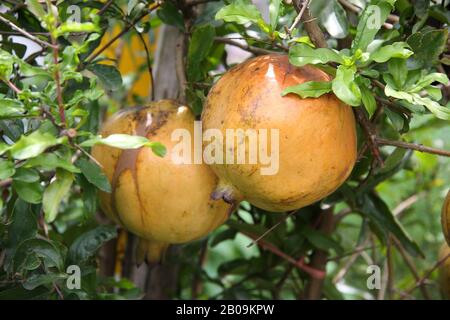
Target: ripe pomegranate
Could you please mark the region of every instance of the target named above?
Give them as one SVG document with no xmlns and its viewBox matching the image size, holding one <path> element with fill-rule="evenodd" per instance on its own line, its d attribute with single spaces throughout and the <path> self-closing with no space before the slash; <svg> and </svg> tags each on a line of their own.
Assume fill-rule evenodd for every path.
<svg viewBox="0 0 450 320">
<path fill-rule="evenodd" d="M 171 100 L 162 100 L 145 107 L 126 109 L 115 114 L 104 124 L 101 132 L 103 136 L 120 133 L 144 136 L 153 141 L 159 141 L 167 147 L 167 155 L 163 158 L 155 156 L 150 148 L 122 150 L 102 145 L 95 146 L 91 154 L 102 164 L 104 171 L 112 185 L 112 193 L 100 192 L 100 203 L 103 210 L 110 218 L 141 238 L 137 257 L 138 261 L 156 262 L 160 259 L 169 244 L 183 243 L 203 237 L 224 222 L 232 210 L 230 204 L 210 200 L 210 194 L 216 187 L 218 179 L 206 164 L 177 164 L 172 161 L 170 154 L 172 148 L 178 142 L 170 140 L 173 130 L 182 128 L 187 129 L 193 137 L 194 117 L 189 108 L 182 106 Z"/>
<path fill-rule="evenodd" d="M 331 76 L 313 66 L 297 67 L 290 64 L 286 55 L 267 55 L 254 58 L 231 69 L 215 84 L 208 95 L 202 115 L 203 130 L 218 129 L 226 136 L 226 129 L 279 129 L 279 171 L 272 175 L 263 175 L 259 172 L 262 167 L 260 160 L 257 164 L 246 163 L 220 164 L 211 164 L 212 168 L 220 179 L 219 187 L 211 196 L 216 199 L 220 198 L 233 203 L 245 199 L 256 206 L 266 210 L 278 212 L 301 208 L 322 199 L 337 189 L 347 178 L 351 172 L 355 162 L 357 150 L 356 141 L 355 122 L 351 107 L 343 103 L 332 94 L 327 94 L 320 97 L 303 99 L 293 94 L 281 96 L 282 89 L 309 81 L 331 81 Z M 242 145 L 245 141 L 245 155 L 249 156 L 248 135 L 234 145 Z M 223 147 L 233 152 L 227 145 Z"/>
<path fill-rule="evenodd" d="M 440 289 L 444 298 L 449 299 L 450 299 L 450 258 L 447 258 L 443 264 L 439 267 L 439 279 Z M 444 243 L 441 248 L 440 250 L 439 257 L 439 262 L 450 254 L 450 247 L 446 244 L 448 243 Z"/>
<path fill-rule="evenodd" d="M 444 202 L 442 210 L 442 214 L 441 218 L 443 231 L 447 242 L 450 246 L 450 191 L 449 191 Z"/>
</svg>

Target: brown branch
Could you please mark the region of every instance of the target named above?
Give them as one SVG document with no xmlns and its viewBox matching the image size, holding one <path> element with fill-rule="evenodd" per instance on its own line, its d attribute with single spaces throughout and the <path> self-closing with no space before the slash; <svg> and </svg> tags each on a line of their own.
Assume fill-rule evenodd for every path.
<svg viewBox="0 0 450 320">
<path fill-rule="evenodd" d="M 406 149 L 409 149 L 421 152 L 439 155 L 441 156 L 450 157 L 450 151 L 424 146 L 420 144 L 409 143 L 401 141 L 394 141 L 378 137 L 376 137 L 376 142 L 381 145 L 385 145 L 394 146 Z"/>
<path fill-rule="evenodd" d="M 376 139 L 376 133 L 372 123 L 370 121 L 361 107 L 356 107 L 358 108 L 354 108 L 354 112 L 359 123 L 364 132 L 367 139 L 368 146 L 370 149 L 374 157 L 380 166 L 384 166 L 384 162 L 381 155 Z"/>
<path fill-rule="evenodd" d="M 256 244 L 265 237 L 269 234 L 280 225 L 285 222 L 288 218 L 292 216 L 299 211 L 297 210 L 295 210 L 290 213 L 286 215 L 279 221 L 274 225 L 272 226 L 261 235 L 255 239 L 250 243 L 247 246 L 247 248 L 249 248 Z"/>
<path fill-rule="evenodd" d="M 288 32 L 290 35 L 291 33 L 300 21 L 305 11 L 309 5 L 311 0 L 303 0 L 303 3 L 301 8 L 297 16 L 291 26 L 289 27 Z"/>
<path fill-rule="evenodd" d="M 187 102 L 186 101 L 187 80 L 186 71 L 186 60 L 185 58 L 187 50 L 186 38 L 185 34 L 180 31 L 179 32 L 176 48 L 176 59 L 175 63 L 176 73 L 179 84 L 180 90 L 179 88 L 178 100 L 183 103 Z"/>
<path fill-rule="evenodd" d="M 405 293 L 409 295 L 410 294 L 418 287 L 419 287 L 426 283 L 426 282 L 433 272 L 439 268 L 442 265 L 450 258 L 450 254 L 448 254 L 441 259 L 437 261 L 435 265 L 427 272 L 426 272 L 424 276 L 417 281 L 416 280 L 416 284 L 405 292 Z"/>
<path fill-rule="evenodd" d="M 107 11 L 112 4 L 113 4 L 114 0 L 110 0 L 98 11 L 97 15 L 101 16 L 102 15 Z"/>
<path fill-rule="evenodd" d="M 54 46 L 55 45 L 45 41 L 44 41 L 34 36 L 25 30 L 17 26 L 12 22 L 0 15 L 0 21 L 4 22 L 6 24 L 13 29 L 17 31 L 26 37 L 35 42 L 39 44 L 44 47 L 48 47 L 53 48 Z"/>
<path fill-rule="evenodd" d="M 216 37 L 215 36 L 214 41 L 221 43 L 227 44 L 238 47 L 244 50 L 252 53 L 256 55 L 263 55 L 275 53 L 277 52 L 273 51 L 257 47 L 256 47 L 246 44 L 241 43 L 225 37 Z"/>
<path fill-rule="evenodd" d="M 270 243 L 262 240 L 256 243 L 263 249 L 268 250 L 274 254 L 287 261 L 299 269 L 305 272 L 310 275 L 314 279 L 323 279 L 327 274 L 322 270 L 315 269 L 312 267 L 304 263 L 302 258 L 297 260 L 283 252 L 278 248 L 274 245 Z M 243 233 L 254 240 L 258 237 L 254 235 L 246 232 Z"/>
<path fill-rule="evenodd" d="M 319 48 L 325 48 L 328 46 L 325 38 L 323 33 L 317 23 L 316 19 L 312 17 L 309 8 L 306 7 L 301 17 L 301 21 L 303 22 L 305 29 L 314 45 Z M 303 10 L 303 5 L 302 0 L 293 0 L 294 8 L 299 13 Z"/>
<path fill-rule="evenodd" d="M 392 237 L 394 242 L 394 244 L 400 253 L 403 259 L 410 270 L 417 283 L 421 282 L 420 281 L 420 277 L 417 268 L 416 268 L 414 263 L 411 258 L 405 251 L 405 250 L 399 241 L 394 237 Z M 420 289 L 424 298 L 428 300 L 431 300 L 431 296 L 430 296 L 426 287 L 424 283 L 420 283 Z"/>
<path fill-rule="evenodd" d="M 131 30 L 137 23 L 156 9 L 160 6 L 160 3 L 155 3 L 155 4 L 134 20 L 124 28 L 121 32 L 111 39 L 102 47 L 86 60 L 86 63 L 84 63 L 79 67 L 81 68 L 85 65 L 90 63 L 95 59 L 108 48 L 116 41 Z"/>
<path fill-rule="evenodd" d="M 346 9 L 357 14 L 360 14 L 363 10 L 363 9 L 351 3 L 346 0 L 338 0 L 341 5 Z M 390 22 L 394 24 L 399 22 L 400 20 L 398 16 L 393 14 L 390 14 L 387 19 Z M 393 28 L 391 24 L 386 24 L 386 23 L 383 25 L 389 29 Z"/>
<path fill-rule="evenodd" d="M 315 278 L 311 277 L 308 282 L 306 286 L 305 292 L 304 299 L 309 300 L 317 300 L 321 298 L 324 278 Z M 326 267 L 328 260 L 328 253 L 329 252 L 317 249 L 314 252 L 311 258 L 309 265 L 312 269 L 320 270 L 326 274 Z M 319 227 L 319 231 L 327 235 L 331 234 L 334 229 L 334 221 L 333 212 L 334 206 L 326 210 L 322 210 L 320 214 L 322 215 L 322 220 Z"/>
<path fill-rule="evenodd" d="M 5 188 L 9 187 L 12 183 L 12 178 L 6 178 L 8 179 L 0 180 L 0 188 Z"/>
<path fill-rule="evenodd" d="M 155 99 L 155 91 L 154 84 L 155 86 L 154 80 L 152 67 L 152 63 L 149 49 L 142 34 L 138 32 L 138 36 L 144 47 L 146 53 L 147 61 L 147 68 L 150 79 L 151 90 L 150 97 L 151 101 L 154 101 Z"/>
</svg>

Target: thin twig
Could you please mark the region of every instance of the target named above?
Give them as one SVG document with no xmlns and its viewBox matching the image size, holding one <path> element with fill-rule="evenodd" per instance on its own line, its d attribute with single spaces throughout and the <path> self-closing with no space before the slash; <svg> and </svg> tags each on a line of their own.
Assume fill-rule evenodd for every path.
<svg viewBox="0 0 450 320">
<path fill-rule="evenodd" d="M 410 294 L 418 287 L 424 284 L 425 284 L 426 280 L 428 280 L 432 273 L 437 269 L 443 264 L 450 258 L 450 252 L 449 254 L 445 256 L 441 259 L 437 261 L 435 265 L 427 272 L 426 272 L 424 276 L 417 281 L 416 281 L 415 285 L 406 291 L 406 294 Z"/>
<path fill-rule="evenodd" d="M 275 51 L 273 51 L 249 45 L 246 43 L 244 44 L 225 37 L 216 37 L 215 36 L 214 41 L 238 47 L 244 50 L 252 53 L 256 55 L 263 55 L 275 53 Z"/>
<path fill-rule="evenodd" d="M 186 64 L 185 58 L 187 50 L 186 43 L 186 38 L 185 34 L 179 31 L 176 47 L 177 48 L 176 53 L 175 65 L 176 73 L 179 85 L 179 89 L 178 100 L 183 103 L 187 102 L 186 101 L 187 80 L 186 71 Z"/>
<path fill-rule="evenodd" d="M 116 41 L 131 30 L 137 23 L 156 9 L 160 6 L 160 3 L 155 3 L 154 5 L 134 20 L 129 24 L 118 34 L 111 39 L 102 47 L 98 50 L 91 56 L 89 57 L 83 65 L 86 65 L 90 63 L 95 59 L 108 48 Z"/>
<path fill-rule="evenodd" d="M 107 11 L 112 4 L 113 4 L 114 0 L 110 0 L 98 11 L 97 15 L 101 16 L 102 15 Z"/>
<path fill-rule="evenodd" d="M 304 263 L 302 258 L 297 260 L 283 252 L 272 244 L 261 239 L 257 244 L 262 248 L 270 251 L 276 255 L 287 261 L 308 274 L 315 279 L 323 279 L 326 275 L 325 271 L 312 268 Z M 255 236 L 248 233 L 244 233 L 251 238 L 255 238 Z"/>
<path fill-rule="evenodd" d="M 416 283 L 420 281 L 420 277 L 417 268 L 416 268 L 414 263 L 411 258 L 405 251 L 405 250 L 401 244 L 397 239 L 393 237 L 394 243 L 394 244 L 400 253 L 406 264 L 407 265 L 416 281 Z M 426 287 L 423 282 L 420 285 L 420 289 L 424 298 L 428 300 L 431 300 L 431 296 L 430 296 Z"/>
<path fill-rule="evenodd" d="M 12 178 L 6 178 L 8 179 L 0 180 L 0 188 L 5 188 L 9 187 L 12 183 L 13 179 L 12 181 Z"/>
<path fill-rule="evenodd" d="M 358 108 L 354 108 L 354 112 L 358 120 L 358 121 L 366 136 L 368 145 L 374 157 L 380 166 L 384 166 L 384 162 L 381 155 L 378 145 L 376 141 L 376 133 L 374 128 L 372 124 L 361 107 L 356 107 Z"/>
<path fill-rule="evenodd" d="M 323 33 L 317 23 L 317 20 L 312 17 L 310 12 L 307 7 L 302 14 L 301 20 L 304 24 L 305 29 L 314 45 L 319 48 L 325 48 L 328 46 L 325 38 Z M 293 2 L 295 10 L 299 13 L 302 9 L 302 0 L 294 0 Z"/>
<path fill-rule="evenodd" d="M 292 216 L 299 211 L 297 210 L 295 210 L 290 213 L 286 215 L 279 221 L 274 225 L 264 232 L 264 233 L 247 245 L 247 248 L 249 248 L 258 243 L 258 241 L 259 241 L 265 237 L 280 225 L 285 222 L 288 218 Z"/>
<path fill-rule="evenodd" d="M 12 28 L 31 40 L 41 45 L 41 46 L 53 48 L 55 46 L 54 45 L 48 42 L 42 40 L 34 36 L 25 30 L 19 27 L 12 22 L 0 15 L 0 20 Z"/>
<path fill-rule="evenodd" d="M 401 141 L 395 141 L 382 138 L 378 137 L 376 137 L 376 142 L 381 145 L 386 145 L 399 147 L 401 148 L 415 150 L 421 152 L 439 155 L 441 156 L 450 157 L 450 151 L 445 150 L 436 148 L 429 147 L 419 144 L 410 143 Z"/>
<path fill-rule="evenodd" d="M 310 4 L 310 0 L 303 0 L 303 4 L 301 9 L 294 21 L 293 23 L 288 29 L 289 34 L 292 33 L 292 32 L 297 25 L 300 21 L 305 11 L 309 5 Z"/>
<path fill-rule="evenodd" d="M 147 68 L 150 79 L 151 91 L 150 95 L 151 101 L 154 101 L 155 99 L 155 91 L 154 84 L 155 86 L 154 80 L 152 67 L 152 63 L 149 49 L 144 38 L 141 33 L 137 32 L 138 36 L 140 39 L 144 47 L 146 53 L 147 61 Z"/>
</svg>

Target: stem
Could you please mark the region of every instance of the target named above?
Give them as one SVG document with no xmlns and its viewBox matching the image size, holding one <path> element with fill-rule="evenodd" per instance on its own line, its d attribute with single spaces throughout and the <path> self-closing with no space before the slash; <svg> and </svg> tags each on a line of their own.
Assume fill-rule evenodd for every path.
<svg viewBox="0 0 450 320">
<path fill-rule="evenodd" d="M 0 20 L 12 28 L 31 40 L 39 44 L 44 47 L 48 47 L 52 48 L 55 46 L 34 36 L 25 30 L 17 26 L 12 22 L 0 15 Z"/>
<path fill-rule="evenodd" d="M 152 63 L 150 55 L 150 52 L 144 38 L 141 33 L 137 32 L 138 36 L 144 47 L 146 53 L 147 61 L 147 66 L 149 77 L 150 77 L 151 93 L 150 95 L 151 101 L 154 101 L 155 99 L 154 77 L 153 76 Z"/>
<path fill-rule="evenodd" d="M 261 48 L 256 47 L 246 44 L 241 43 L 225 37 L 216 37 L 215 36 L 214 41 L 238 47 L 244 50 L 252 53 L 256 55 L 263 55 L 276 53 L 277 52 Z"/>
<path fill-rule="evenodd" d="M 304 299 L 309 300 L 317 300 L 321 298 L 324 278 L 317 278 L 311 277 L 306 286 Z M 328 252 L 321 250 L 315 250 L 312 256 L 309 266 L 314 269 L 319 270 L 326 274 L 326 267 L 328 260 Z M 319 231 L 327 235 L 331 234 L 334 229 L 335 223 L 334 225 L 333 207 L 322 211 L 321 214 L 323 217 L 319 227 Z"/>
<path fill-rule="evenodd" d="M 156 9 L 160 6 L 160 3 L 155 3 L 151 8 L 142 14 L 133 21 L 128 25 L 118 34 L 109 41 L 101 48 L 88 58 L 87 57 L 86 63 L 82 64 L 81 68 L 85 65 L 90 63 L 95 59 L 108 48 L 117 40 L 130 31 L 137 23 Z"/>
<path fill-rule="evenodd" d="M 12 178 L 6 178 L 8 179 L 0 180 L 0 188 L 5 188 L 9 187 L 12 183 Z"/>
<path fill-rule="evenodd" d="M 376 134 L 375 130 L 372 125 L 372 124 L 360 106 L 356 108 L 354 108 L 354 112 L 358 121 L 362 128 L 365 134 L 367 139 L 368 145 L 373 155 L 380 166 L 384 166 L 384 162 L 381 155 L 376 139 Z"/>
<path fill-rule="evenodd" d="M 308 7 L 306 7 L 302 15 L 301 20 L 304 24 L 305 29 L 314 45 L 319 48 L 325 48 L 328 46 L 325 38 L 323 33 L 317 23 L 316 19 L 312 17 Z M 302 0 L 294 0 L 293 2 L 295 10 L 300 13 L 303 7 L 302 4 Z"/>
<path fill-rule="evenodd" d="M 416 150 L 417 151 L 422 152 L 439 155 L 441 156 L 450 157 L 450 151 L 424 146 L 420 144 L 417 144 L 400 141 L 394 141 L 378 137 L 376 137 L 376 142 L 381 145 L 385 145 L 394 146 L 406 149 Z"/>
<path fill-rule="evenodd" d="M 291 33 L 300 21 L 305 11 L 309 5 L 311 0 L 303 0 L 303 4 L 301 9 L 298 14 L 293 23 L 289 28 L 288 30 L 290 35 L 290 33 Z"/>
<path fill-rule="evenodd" d="M 393 237 L 394 244 L 400 253 L 407 265 L 410 270 L 416 281 L 416 283 L 420 281 L 420 277 L 417 268 L 416 268 L 414 263 L 410 257 L 405 251 L 405 250 L 401 244 L 397 239 Z M 424 283 L 420 283 L 420 289 L 424 298 L 428 300 L 431 300 L 431 296 L 430 296 Z"/>
</svg>

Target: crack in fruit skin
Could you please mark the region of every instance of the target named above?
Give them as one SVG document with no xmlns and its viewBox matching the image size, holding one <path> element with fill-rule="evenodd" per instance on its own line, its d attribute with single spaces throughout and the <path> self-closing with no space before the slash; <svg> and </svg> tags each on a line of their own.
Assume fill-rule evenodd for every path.
<svg viewBox="0 0 450 320">
<path fill-rule="evenodd" d="M 355 121 L 351 107 L 343 103 L 332 94 L 327 94 L 320 97 L 303 99 L 291 93 L 282 98 L 281 93 L 287 87 L 310 81 L 331 81 L 331 76 L 312 66 L 298 68 L 290 64 L 286 55 L 266 55 L 251 59 L 229 70 L 214 86 L 208 95 L 202 114 L 203 129 L 220 129 L 224 135 L 226 129 L 279 129 L 279 171 L 274 175 L 260 175 L 261 165 L 241 164 L 212 164 L 211 167 L 220 179 L 219 188 L 213 193 L 214 198 L 232 197 L 237 201 L 246 200 L 256 206 L 269 211 L 279 212 L 297 209 L 313 203 L 331 194 L 348 178 L 356 161 L 357 147 Z M 249 151 L 246 144 L 247 156 Z"/>
<path fill-rule="evenodd" d="M 101 134 L 105 136 L 115 133 L 120 133 L 145 136 L 152 141 L 159 141 L 167 147 L 167 155 L 163 158 L 158 157 L 152 153 L 151 149 L 146 147 L 134 150 L 121 150 L 102 145 L 96 145 L 91 153 L 102 165 L 105 173 L 112 185 L 112 194 L 100 192 L 100 206 L 110 218 L 141 238 L 137 254 L 137 261 L 158 262 L 169 244 L 188 242 L 203 237 L 224 222 L 234 208 L 225 202 L 210 200 L 210 194 L 216 187 L 218 180 L 211 169 L 204 164 L 175 164 L 171 157 L 171 149 L 177 142 L 170 140 L 173 130 L 182 128 L 186 129 L 193 135 L 194 123 L 195 119 L 189 108 L 182 106 L 171 100 L 161 100 L 145 107 L 126 109 L 113 115 L 103 126 Z"/>
<path fill-rule="evenodd" d="M 443 231 L 445 238 L 448 244 L 450 245 L 450 190 L 447 195 L 442 208 L 442 212 L 441 219 Z"/>
</svg>

